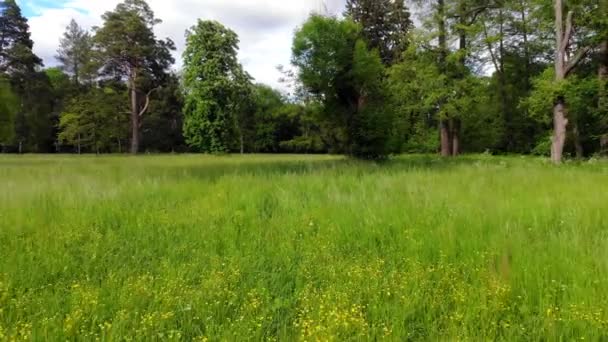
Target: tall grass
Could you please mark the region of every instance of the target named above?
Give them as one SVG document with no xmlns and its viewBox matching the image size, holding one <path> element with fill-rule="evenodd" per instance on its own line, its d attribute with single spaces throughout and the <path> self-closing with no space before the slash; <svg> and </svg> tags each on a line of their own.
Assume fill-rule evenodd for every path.
<svg viewBox="0 0 608 342">
<path fill-rule="evenodd" d="M 337 157 L 274 156 L 212 157 L 194 156 L 104 157 L 33 156 L 0 158 L 0 340 L 123 340 L 367 340 L 533 340 L 608 339 L 608 164 L 601 162 L 552 166 L 539 159 L 474 156 L 450 160 L 426 156 L 401 157 L 383 164 L 368 164 Z"/>
</svg>

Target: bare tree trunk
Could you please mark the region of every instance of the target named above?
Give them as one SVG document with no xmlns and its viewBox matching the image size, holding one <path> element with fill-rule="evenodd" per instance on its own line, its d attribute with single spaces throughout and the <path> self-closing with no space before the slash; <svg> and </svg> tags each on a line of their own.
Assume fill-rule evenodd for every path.
<svg viewBox="0 0 608 342">
<path fill-rule="evenodd" d="M 551 158 L 554 163 L 558 164 L 562 162 L 564 146 L 565 146 L 567 129 L 568 121 L 566 113 L 566 106 L 563 98 L 561 98 L 556 101 L 553 112 L 554 120 L 554 134 L 552 140 L 552 151 Z"/>
<path fill-rule="evenodd" d="M 589 52 L 590 48 L 586 47 L 579 50 L 573 58 L 569 58 L 568 54 L 568 50 L 574 29 L 573 22 L 573 12 L 568 13 L 564 31 L 563 14 L 563 0 L 555 0 L 556 51 L 555 64 L 556 82 L 560 82 L 566 79 L 569 74 L 580 62 L 585 55 Z M 568 124 L 566 102 L 566 98 L 560 97 L 556 99 L 553 111 L 554 131 L 552 142 L 552 161 L 557 164 L 561 163 L 563 156 L 563 152 L 566 140 L 566 136 Z"/>
<path fill-rule="evenodd" d="M 451 133 L 450 125 L 450 121 L 446 119 L 442 119 L 440 123 L 441 150 L 441 156 L 446 157 L 450 157 L 452 154 L 452 141 L 450 131 Z"/>
<path fill-rule="evenodd" d="M 137 90 L 135 87 L 134 80 L 131 83 L 131 131 L 131 153 L 136 155 L 139 151 L 139 128 L 140 124 L 139 109 L 139 98 Z"/>
<path fill-rule="evenodd" d="M 23 150 L 22 145 L 23 147 L 23 142 L 21 141 L 19 141 L 18 150 L 19 154 L 22 154 Z"/>
<path fill-rule="evenodd" d="M 77 147 L 77 152 L 79 156 L 81 153 L 81 135 L 79 132 L 78 136 Z"/>
</svg>

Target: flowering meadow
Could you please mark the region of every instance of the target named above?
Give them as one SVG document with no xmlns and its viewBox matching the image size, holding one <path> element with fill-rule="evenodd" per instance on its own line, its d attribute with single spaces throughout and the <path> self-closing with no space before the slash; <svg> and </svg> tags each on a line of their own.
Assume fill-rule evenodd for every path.
<svg viewBox="0 0 608 342">
<path fill-rule="evenodd" d="M 608 163 L 601 161 L 571 163 L 557 167 L 540 158 L 473 156 L 445 160 L 434 156 L 404 156 L 382 163 L 359 162 L 333 156 L 186 156 L 97 157 L 89 156 L 0 156 L 0 340 L 199 341 L 264 341 L 545 340 L 608 340 Z"/>
</svg>

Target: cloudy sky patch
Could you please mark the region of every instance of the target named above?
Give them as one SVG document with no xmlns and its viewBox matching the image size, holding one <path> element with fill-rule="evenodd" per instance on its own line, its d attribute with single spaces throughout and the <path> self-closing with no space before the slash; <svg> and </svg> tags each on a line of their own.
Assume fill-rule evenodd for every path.
<svg viewBox="0 0 608 342">
<path fill-rule="evenodd" d="M 194 24 L 198 18 L 217 20 L 237 32 L 241 40 L 239 56 L 245 68 L 256 80 L 280 88 L 278 81 L 281 75 L 276 69 L 277 65 L 289 65 L 292 39 L 295 29 L 304 22 L 309 14 L 314 11 L 322 11 L 326 8 L 330 13 L 341 13 L 345 0 L 155 0 L 148 0 L 157 17 L 164 21 L 156 29 L 156 33 L 159 38 L 169 37 L 176 42 L 178 50 L 176 54 L 177 68 L 181 67 L 181 56 L 185 42 L 185 31 Z M 36 53 L 45 60 L 45 65 L 50 66 L 56 65 L 55 56 L 59 40 L 69 22 L 73 17 L 82 26 L 88 29 L 101 24 L 101 15 L 105 12 L 111 10 L 118 4 L 120 0 L 17 0 L 25 15 L 29 18 Z"/>
</svg>

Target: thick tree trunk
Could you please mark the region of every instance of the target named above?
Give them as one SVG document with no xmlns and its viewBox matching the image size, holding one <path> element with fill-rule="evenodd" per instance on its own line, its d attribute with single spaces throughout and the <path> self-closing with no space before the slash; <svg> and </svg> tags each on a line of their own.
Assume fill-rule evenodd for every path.
<svg viewBox="0 0 608 342">
<path fill-rule="evenodd" d="M 566 106 L 564 97 L 559 97 L 555 102 L 553 112 L 553 116 L 554 130 L 552 139 L 551 156 L 552 161 L 556 164 L 560 164 L 562 162 L 564 146 L 565 146 L 568 122 L 566 114 Z M 555 0 L 555 16 L 556 38 L 556 47 L 555 66 L 556 82 L 560 82 L 564 80 L 566 76 L 565 70 L 566 66 L 565 58 L 566 52 L 564 47 L 564 39 L 570 39 L 564 36 L 563 17 L 563 4 L 562 0 Z"/>
<path fill-rule="evenodd" d="M 136 155 L 139 151 L 139 137 L 140 139 L 139 130 L 140 121 L 139 112 L 139 98 L 138 93 L 133 83 L 131 89 L 131 153 Z"/>
<path fill-rule="evenodd" d="M 442 119 L 440 123 L 440 128 L 441 150 L 441 156 L 446 157 L 450 157 L 452 154 L 452 142 L 450 125 L 450 121 L 446 119 Z"/>
<path fill-rule="evenodd" d="M 568 121 L 566 113 L 566 106 L 563 98 L 559 98 L 554 107 L 553 113 L 554 127 L 554 133 L 552 143 L 552 149 L 551 158 L 554 163 L 559 164 L 561 163 L 563 156 L 563 152 L 566 140 Z"/>
</svg>

